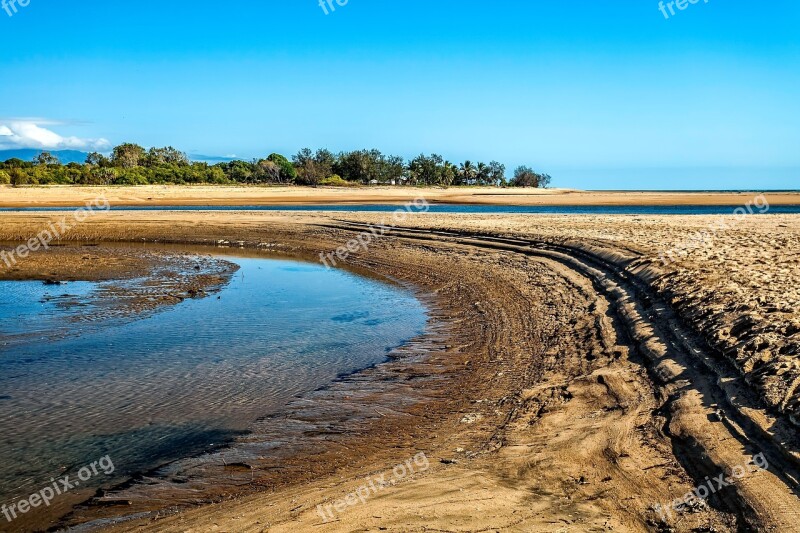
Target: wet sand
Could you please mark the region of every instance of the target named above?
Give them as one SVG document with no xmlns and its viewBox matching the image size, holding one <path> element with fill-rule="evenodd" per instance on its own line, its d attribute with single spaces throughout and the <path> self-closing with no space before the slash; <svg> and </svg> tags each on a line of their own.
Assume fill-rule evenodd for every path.
<svg viewBox="0 0 800 533">
<path fill-rule="evenodd" d="M 104 247 L 94 243 L 79 243 L 71 242 L 40 249 L 23 258 L 16 256 L 0 263 L 0 280 L 33 280 L 56 284 L 67 284 L 78 281 L 113 282 L 105 285 L 101 294 L 95 295 L 95 300 L 80 303 L 81 307 L 92 303 L 93 314 L 83 314 L 82 321 L 106 320 L 150 312 L 164 306 L 173 305 L 186 299 L 203 297 L 218 292 L 237 270 L 236 265 L 223 260 L 180 252 L 160 253 L 140 248 Z M 12 234 L 3 234 L 0 244 L 0 252 L 11 253 L 18 244 L 11 242 Z M 74 306 L 79 304 L 65 299 L 61 305 Z"/>
<path fill-rule="evenodd" d="M 537 206 L 647 205 L 720 205 L 741 206 L 753 199 L 754 193 L 664 192 L 609 191 L 584 191 L 564 189 L 539 189 L 458 187 L 448 188 L 386 187 L 318 188 L 298 187 L 212 186 L 153 186 L 131 187 L 88 187 L 58 186 L 13 188 L 9 186 L 0 186 L 0 207 L 52 207 L 79 206 L 103 195 L 115 206 L 213 206 L 226 205 L 237 206 L 250 205 L 254 206 L 320 204 L 356 205 L 369 204 L 404 204 L 422 196 L 430 203 Z M 800 192 L 777 192 L 766 194 L 771 205 L 800 205 Z"/>
<path fill-rule="evenodd" d="M 69 524 L 133 514 L 132 520 L 105 526 L 112 531 L 642 531 L 753 530 L 796 531 L 800 510 L 795 487 L 800 479 L 795 419 L 797 377 L 800 216 L 753 217 L 715 237 L 713 245 L 693 251 L 674 264 L 664 265 L 658 255 L 712 223 L 715 217 L 527 216 L 420 215 L 347 257 L 346 266 L 411 285 L 430 305 L 439 328 L 389 363 L 364 372 L 288 407 L 282 416 L 263 421 L 249 437 L 223 453 L 163 469 L 139 483 L 113 491 L 67 518 Z M 359 213 L 108 213 L 81 226 L 81 239 L 188 243 L 242 247 L 266 255 L 315 257 L 344 245 L 382 215 Z M 335 505 L 372 478 L 383 474 L 425 452 L 430 468 L 410 474 L 323 522 L 317 506 Z M 740 469 L 743 475 L 709 499 L 663 515 L 656 510 L 715 476 Z M 0 239 L 36 227 L 45 215 L 0 214 Z M 762 472 L 751 459 L 763 452 L 770 469 Z"/>
</svg>

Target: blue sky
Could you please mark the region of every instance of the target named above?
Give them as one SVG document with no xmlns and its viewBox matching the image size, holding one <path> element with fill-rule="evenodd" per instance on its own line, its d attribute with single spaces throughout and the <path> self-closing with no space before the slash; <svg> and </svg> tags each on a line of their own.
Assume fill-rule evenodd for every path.
<svg viewBox="0 0 800 533">
<path fill-rule="evenodd" d="M 403 156 L 437 152 L 454 161 L 498 159 L 510 168 L 523 163 L 553 175 L 555 186 L 604 189 L 800 188 L 800 3 L 795 0 L 703 0 L 666 19 L 653 0 L 492 0 L 352 0 L 326 15 L 315 0 L 115 2 L 92 0 L 33 0 L 11 17 L 0 9 L 0 32 L 4 44 L 0 59 L 0 146 L 94 147 L 130 141 L 146 145 L 173 145 L 192 154 L 262 156 L 277 151 L 289 155 L 306 146 L 338 150 L 372 147 Z"/>
</svg>

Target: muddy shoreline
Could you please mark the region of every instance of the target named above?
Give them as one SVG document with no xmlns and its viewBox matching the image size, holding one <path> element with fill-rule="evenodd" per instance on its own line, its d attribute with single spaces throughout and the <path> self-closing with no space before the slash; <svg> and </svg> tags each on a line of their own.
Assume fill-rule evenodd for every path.
<svg viewBox="0 0 800 533">
<path fill-rule="evenodd" d="M 650 254 L 636 239 L 575 240 L 565 229 L 551 228 L 555 236 L 537 236 L 544 247 L 531 246 L 525 231 L 514 229 L 518 217 L 483 222 L 419 217 L 415 226 L 470 232 L 459 236 L 401 230 L 348 259 L 349 264 L 412 284 L 430 297 L 440 322 L 449 326 L 438 350 L 428 346 L 425 358 L 392 361 L 378 371 L 394 374 L 391 384 L 401 386 L 395 401 L 422 393 L 421 399 L 380 414 L 356 431 L 329 426 L 313 453 L 285 460 L 264 472 L 249 465 L 234 476 L 263 492 L 247 495 L 231 490 L 208 499 L 222 503 L 117 525 L 115 530 L 206 531 L 214 525 L 236 531 L 289 530 L 306 527 L 324 531 L 346 531 L 358 527 L 414 532 L 430 526 L 452 527 L 455 516 L 463 531 L 485 529 L 554 531 L 566 524 L 586 530 L 646 531 L 661 528 L 734 530 L 741 527 L 786 528 L 799 510 L 790 481 L 796 470 L 791 451 L 796 446 L 791 428 L 781 436 L 768 407 L 756 397 L 752 405 L 732 405 L 727 391 L 715 383 L 715 361 L 702 337 L 713 335 L 710 324 L 663 312 L 654 281 L 661 275 L 624 259 L 632 253 Z M 329 216 L 232 214 L 216 215 L 198 223 L 189 215 L 171 214 L 115 214 L 86 228 L 93 238 L 114 241 L 132 232 L 144 240 L 208 244 L 224 239 L 271 254 L 315 255 L 345 243 L 359 231 L 352 223 L 369 221 L 369 215 L 346 215 L 348 224 Z M 388 469 L 421 451 L 432 457 L 431 468 L 336 521 L 321 525 L 315 505 L 336 500 L 365 475 Z M 749 470 L 744 482 L 691 511 L 664 518 L 653 507 L 687 493 L 705 476 L 746 463 L 746 458 L 766 449 L 776 472 Z M 121 497 L 120 507 L 88 508 L 71 517 L 75 521 L 129 513 L 149 497 L 143 491 L 138 502 Z M 379 398 L 372 380 L 354 376 L 362 393 L 354 396 L 353 410 Z M 326 409 L 302 406 L 281 424 L 302 427 Z M 335 414 L 346 394 L 327 396 L 328 415 Z M 26 217 L 5 215 L 6 223 L 26 225 Z M 613 223 L 601 229 L 613 234 Z"/>
<path fill-rule="evenodd" d="M 137 316 L 141 317 L 165 307 L 176 304 L 186 299 L 204 297 L 217 293 L 238 269 L 235 264 L 215 258 L 173 251 L 156 252 L 128 247 L 110 247 L 92 243 L 61 243 L 35 252 L 8 265 L 0 263 L 0 280 L 21 281 L 40 281 L 46 284 L 67 285 L 72 282 L 85 281 L 101 283 L 100 292 L 88 301 L 62 302 L 64 306 L 94 306 L 94 312 L 82 314 L 81 320 L 89 322 Z M 14 250 L 15 243 L 0 241 L 0 252 Z"/>
</svg>

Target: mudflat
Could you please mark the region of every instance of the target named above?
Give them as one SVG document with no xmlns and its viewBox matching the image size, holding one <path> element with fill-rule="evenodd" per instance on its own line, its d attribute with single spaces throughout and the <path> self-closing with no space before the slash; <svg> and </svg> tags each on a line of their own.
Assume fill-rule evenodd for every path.
<svg viewBox="0 0 800 533">
<path fill-rule="evenodd" d="M 422 196 L 432 203 L 459 204 L 555 206 L 566 205 L 588 206 L 595 205 L 721 205 L 741 206 L 752 200 L 753 192 L 685 192 L 585 191 L 564 189 L 476 188 L 359 187 L 347 188 L 320 187 L 190 186 L 164 186 L 110 187 L 83 187 L 67 186 L 21 187 L 0 186 L 0 207 L 50 207 L 79 206 L 102 195 L 115 206 L 213 206 L 331 204 L 353 205 L 366 204 L 401 204 Z M 800 192 L 775 192 L 766 194 L 772 205 L 800 205 Z"/>
<path fill-rule="evenodd" d="M 685 244 L 717 222 L 712 216 L 490 216 L 417 214 L 377 235 L 369 225 L 394 223 L 388 215 L 360 213 L 111 212 L 94 217 L 80 227 L 74 239 L 97 244 L 166 242 L 241 249 L 268 256 L 318 257 L 352 245 L 336 265 L 408 283 L 429 306 L 436 328 L 408 354 L 347 379 L 271 418 L 225 452 L 175 465 L 138 483 L 107 491 L 63 519 L 69 525 L 94 521 L 109 531 L 600 531 L 797 530 L 800 512 L 795 488 L 800 477 L 800 449 L 797 438 L 800 329 L 800 215 L 748 216 L 697 245 Z M 58 214 L 1 213 L 0 240 L 18 240 Z M 225 453 L 248 458 L 233 465 Z M 675 260 L 663 261 L 668 250 L 677 250 Z M 728 195 L 732 205 L 744 205 L 742 198 Z"/>
</svg>

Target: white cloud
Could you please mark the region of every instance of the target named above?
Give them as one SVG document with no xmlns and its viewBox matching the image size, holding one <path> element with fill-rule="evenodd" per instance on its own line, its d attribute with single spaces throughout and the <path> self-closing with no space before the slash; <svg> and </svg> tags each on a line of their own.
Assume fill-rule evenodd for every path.
<svg viewBox="0 0 800 533">
<path fill-rule="evenodd" d="M 73 136 L 62 136 L 47 128 L 42 125 L 52 126 L 64 124 L 43 119 L 0 119 L 0 149 L 10 149 L 31 148 L 53 150 L 61 150 L 68 149 L 90 151 L 96 150 L 101 151 L 110 147 L 110 142 L 104 138 L 95 139 L 81 138 Z"/>
</svg>

